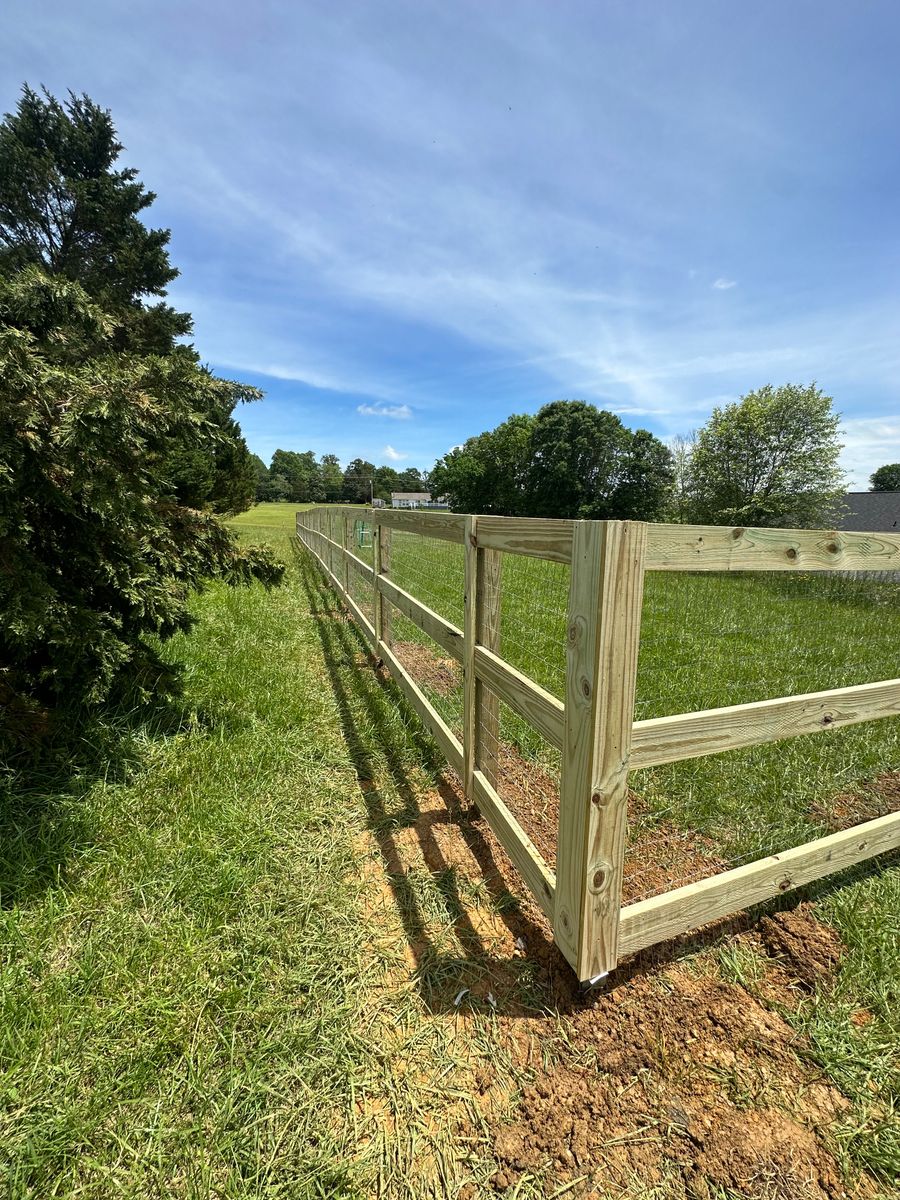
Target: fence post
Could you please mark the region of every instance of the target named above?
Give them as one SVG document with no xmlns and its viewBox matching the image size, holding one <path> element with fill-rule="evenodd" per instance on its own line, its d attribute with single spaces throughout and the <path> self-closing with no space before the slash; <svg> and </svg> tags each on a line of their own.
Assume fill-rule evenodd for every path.
<svg viewBox="0 0 900 1200">
<path fill-rule="evenodd" d="M 389 574 L 391 549 L 390 530 L 378 522 L 373 513 L 372 517 L 373 537 L 373 569 L 374 623 L 377 649 L 377 643 L 383 641 L 387 644 L 391 645 L 391 629 L 390 604 L 379 589 L 379 580 L 382 574 Z"/>
<path fill-rule="evenodd" d="M 342 579 L 345 596 L 350 594 L 349 564 L 345 554 L 351 550 L 351 531 L 350 520 L 346 512 L 341 512 L 341 527 L 342 531 L 341 544 L 345 553 L 342 556 Z"/>
<path fill-rule="evenodd" d="M 464 619 L 463 660 L 463 785 L 465 797 L 470 804 L 474 804 L 474 772 L 476 764 L 476 749 L 479 733 L 476 708 L 475 650 L 478 630 L 478 583 L 477 516 L 469 515 L 465 520 L 464 543 Z"/>
<path fill-rule="evenodd" d="M 627 814 L 627 783 L 639 643 L 647 526 L 639 522 L 595 521 L 575 523 L 567 632 L 566 708 L 561 780 L 554 937 L 582 982 L 606 974 L 616 966 Z"/>
<path fill-rule="evenodd" d="M 502 557 L 500 550 L 478 548 L 477 516 L 467 516 L 464 539 L 465 567 L 464 667 L 464 711 L 463 734 L 465 796 L 474 804 L 474 770 L 481 769 L 493 786 L 497 783 L 496 750 L 488 760 L 482 753 L 485 744 L 497 748 L 499 741 L 499 697 L 485 688 L 475 673 L 475 647 L 480 644 L 497 653 L 500 642 L 500 577 Z"/>
</svg>

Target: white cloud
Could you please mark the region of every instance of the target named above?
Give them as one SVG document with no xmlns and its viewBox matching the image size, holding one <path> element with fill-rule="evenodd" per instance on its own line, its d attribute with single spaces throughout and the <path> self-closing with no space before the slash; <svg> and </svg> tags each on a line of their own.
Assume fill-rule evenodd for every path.
<svg viewBox="0 0 900 1200">
<path fill-rule="evenodd" d="M 900 461 L 900 419 L 891 418 L 864 418 L 843 420 L 839 431 L 845 445 L 841 457 L 841 464 L 848 473 L 850 490 L 867 490 L 869 486 L 869 477 L 876 468 L 887 463 Z"/>
<path fill-rule="evenodd" d="M 399 452 L 389 444 L 386 444 L 381 451 L 382 455 L 390 461 L 395 462 L 400 461 L 409 457 L 406 454 Z"/>
<path fill-rule="evenodd" d="M 711 285 L 715 290 L 728 290 L 735 287 L 737 283 L 737 281 L 722 277 L 718 277 Z"/>
<path fill-rule="evenodd" d="M 412 410 L 407 404 L 392 405 L 382 404 L 378 405 L 362 404 L 357 407 L 357 412 L 362 415 L 404 420 L 412 418 Z"/>
</svg>

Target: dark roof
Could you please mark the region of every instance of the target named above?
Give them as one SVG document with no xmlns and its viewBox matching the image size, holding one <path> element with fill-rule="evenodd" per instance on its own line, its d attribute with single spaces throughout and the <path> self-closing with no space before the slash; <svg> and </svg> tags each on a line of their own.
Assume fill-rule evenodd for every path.
<svg viewBox="0 0 900 1200">
<path fill-rule="evenodd" d="M 900 531 L 900 491 L 849 492 L 844 498 L 847 509 L 846 514 L 837 521 L 838 529 L 866 532 L 879 532 Z"/>
</svg>

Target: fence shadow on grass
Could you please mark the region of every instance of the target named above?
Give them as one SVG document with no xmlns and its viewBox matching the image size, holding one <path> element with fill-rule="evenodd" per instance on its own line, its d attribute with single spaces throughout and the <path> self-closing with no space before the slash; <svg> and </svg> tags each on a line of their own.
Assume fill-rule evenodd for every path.
<svg viewBox="0 0 900 1200">
<path fill-rule="evenodd" d="M 299 574 L 317 628 L 344 735 L 356 773 L 370 829 L 378 849 L 385 880 L 403 925 L 420 994 L 432 1012 L 452 1011 L 460 990 L 469 987 L 476 1003 L 484 1003 L 490 990 L 504 1015 L 526 1017 L 554 1009 L 562 1014 L 584 1009 L 627 986 L 634 978 L 723 943 L 754 927 L 761 915 L 795 907 L 803 901 L 821 899 L 851 880 L 876 872 L 884 859 L 876 859 L 650 948 L 623 962 L 601 987 L 584 991 L 552 941 L 546 922 L 531 919 L 512 894 L 525 892 L 512 867 L 497 860 L 492 839 L 475 812 L 465 807 L 450 780 L 452 774 L 398 687 L 376 663 L 355 624 L 300 544 L 295 544 Z M 489 895 L 492 909 L 508 930 L 510 944 L 522 938 L 526 949 L 523 958 L 490 946 L 460 885 L 464 874 L 447 850 L 453 840 L 471 856 Z M 436 943 L 412 870 L 404 855 L 413 840 L 423 867 L 443 901 L 444 917 L 449 918 L 458 949 L 449 951 Z M 434 777 L 433 808 L 423 809 L 423 785 L 411 777 L 412 760 Z M 376 782 L 379 764 L 386 767 L 401 806 L 390 808 Z M 399 735 L 390 715 L 397 709 L 405 714 L 404 729 Z"/>
<path fill-rule="evenodd" d="M 530 918 L 510 891 L 517 881 L 505 875 L 477 813 L 465 806 L 448 777 L 448 768 L 395 683 L 379 668 L 339 600 L 301 549 L 297 548 L 299 573 L 317 629 L 344 736 L 353 763 L 370 830 L 378 849 L 381 869 L 404 928 L 414 976 L 422 998 L 431 1011 L 452 1011 L 461 989 L 469 989 L 466 1003 L 490 1009 L 489 994 L 506 1014 L 538 1014 L 548 1001 L 536 993 L 535 960 L 556 959 L 559 973 L 569 972 L 544 929 Z M 475 868 L 476 886 L 484 889 L 481 904 L 474 903 L 465 859 Z M 386 769 L 388 788 L 379 789 L 376 776 Z M 529 949 L 526 955 L 512 951 L 517 939 Z M 424 769 L 430 788 L 412 777 Z M 401 729 L 394 718 L 398 708 L 405 718 Z M 441 937 L 440 925 L 452 930 L 452 936 Z M 399 805 L 383 793 L 395 794 Z M 506 931 L 498 938 L 498 925 Z"/>
</svg>

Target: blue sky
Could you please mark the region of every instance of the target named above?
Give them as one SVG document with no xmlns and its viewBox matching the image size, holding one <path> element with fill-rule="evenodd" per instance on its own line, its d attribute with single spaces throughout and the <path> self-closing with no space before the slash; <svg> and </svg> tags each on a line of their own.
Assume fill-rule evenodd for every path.
<svg viewBox="0 0 900 1200">
<path fill-rule="evenodd" d="M 559 398 L 585 398 L 665 437 L 698 427 L 713 407 L 762 384 L 817 379 L 843 413 L 844 463 L 857 487 L 884 461 L 900 461 L 900 6 L 890 2 L 657 0 L 653 3 L 386 0 L 274 3 L 6 0 L 0 44 L 0 104 L 9 111 L 22 81 L 85 92 L 113 111 L 129 163 L 158 194 L 152 223 L 172 227 L 172 257 L 182 271 L 171 300 L 194 313 L 196 348 L 217 371 L 264 387 L 268 399 L 240 413 L 250 447 L 267 459 L 278 446 L 427 467 L 448 448 L 516 413 Z"/>
</svg>

